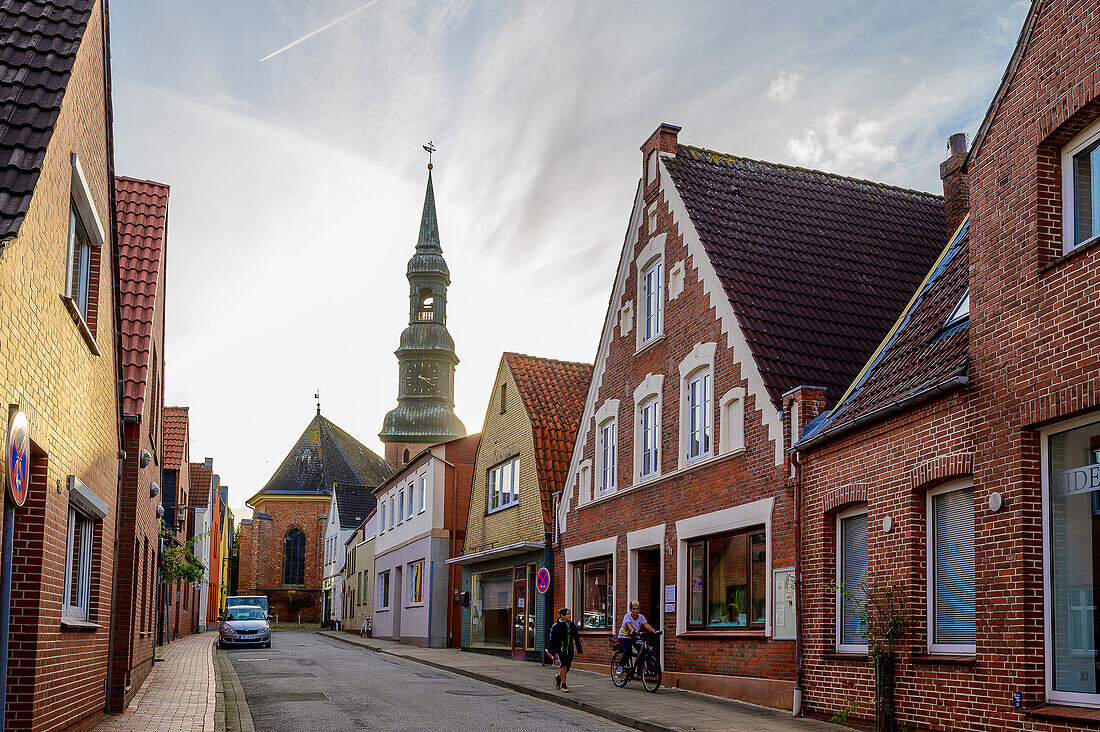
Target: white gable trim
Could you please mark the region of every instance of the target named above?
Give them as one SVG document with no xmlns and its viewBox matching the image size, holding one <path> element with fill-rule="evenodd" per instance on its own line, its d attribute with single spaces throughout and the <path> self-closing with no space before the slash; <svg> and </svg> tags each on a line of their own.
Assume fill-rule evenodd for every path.
<svg viewBox="0 0 1100 732">
<path fill-rule="evenodd" d="M 719 318 L 722 331 L 727 336 L 727 349 L 731 351 L 734 359 L 740 366 L 741 375 L 747 382 L 748 393 L 755 396 L 756 410 L 760 413 L 762 422 L 767 426 L 769 437 L 775 445 L 775 465 L 782 465 L 785 461 L 782 424 L 779 412 L 771 401 L 758 367 L 753 357 L 729 300 L 692 223 L 684 203 L 675 185 L 662 186 L 669 203 L 670 212 L 679 229 L 689 253 L 690 261 Z M 665 161 L 663 155 L 659 164 L 665 168 Z M 666 168 L 664 180 L 671 180 Z"/>
</svg>

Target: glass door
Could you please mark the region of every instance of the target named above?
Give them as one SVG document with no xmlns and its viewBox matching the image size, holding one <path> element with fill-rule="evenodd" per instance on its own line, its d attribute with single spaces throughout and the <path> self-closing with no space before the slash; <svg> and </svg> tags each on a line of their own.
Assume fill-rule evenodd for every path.
<svg viewBox="0 0 1100 732">
<path fill-rule="evenodd" d="M 523 660 L 525 656 L 525 641 L 527 625 L 527 579 L 523 575 L 523 579 L 514 579 L 513 590 L 513 609 L 512 658 L 518 660 Z"/>
</svg>

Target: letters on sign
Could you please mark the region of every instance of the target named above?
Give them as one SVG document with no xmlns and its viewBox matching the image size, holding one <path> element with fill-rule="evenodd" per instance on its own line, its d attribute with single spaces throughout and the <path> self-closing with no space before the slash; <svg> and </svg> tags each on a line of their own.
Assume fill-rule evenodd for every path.
<svg viewBox="0 0 1100 732">
<path fill-rule="evenodd" d="M 1091 465 L 1080 468 L 1073 469 L 1053 474 L 1052 488 L 1054 496 L 1065 496 L 1096 491 L 1100 490 L 1100 465 Z"/>
</svg>

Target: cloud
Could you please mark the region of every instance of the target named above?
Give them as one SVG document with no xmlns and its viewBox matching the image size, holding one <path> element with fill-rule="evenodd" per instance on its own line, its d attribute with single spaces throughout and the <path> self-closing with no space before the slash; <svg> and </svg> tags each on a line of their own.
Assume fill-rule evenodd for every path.
<svg viewBox="0 0 1100 732">
<path fill-rule="evenodd" d="M 812 122 L 800 136 L 792 138 L 787 142 L 787 150 L 798 164 L 807 167 L 848 173 L 862 177 L 872 177 L 875 172 L 896 161 L 898 154 L 897 145 L 890 141 L 888 129 L 877 121 L 861 117 L 846 109 L 836 109 L 828 112 Z"/>
<path fill-rule="evenodd" d="M 768 89 L 767 96 L 774 101 L 783 102 L 788 102 L 792 100 L 797 91 L 802 79 L 802 74 L 797 72 L 784 72 L 771 82 Z"/>
</svg>

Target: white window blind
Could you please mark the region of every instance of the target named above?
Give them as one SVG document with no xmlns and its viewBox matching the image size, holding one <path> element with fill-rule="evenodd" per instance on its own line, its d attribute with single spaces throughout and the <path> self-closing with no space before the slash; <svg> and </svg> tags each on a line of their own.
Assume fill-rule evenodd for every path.
<svg viewBox="0 0 1100 732">
<path fill-rule="evenodd" d="M 975 642 L 974 500 L 972 486 L 962 489 L 938 494 L 932 497 L 932 605 L 932 637 L 933 651 L 936 646 L 973 646 Z"/>
<path fill-rule="evenodd" d="M 865 596 L 859 585 L 866 575 L 868 558 L 868 513 L 862 513 L 839 519 L 840 549 L 838 576 L 843 589 L 840 601 L 838 624 L 839 646 L 866 646 L 866 626 L 861 622 L 855 600 L 863 600 Z"/>
</svg>

